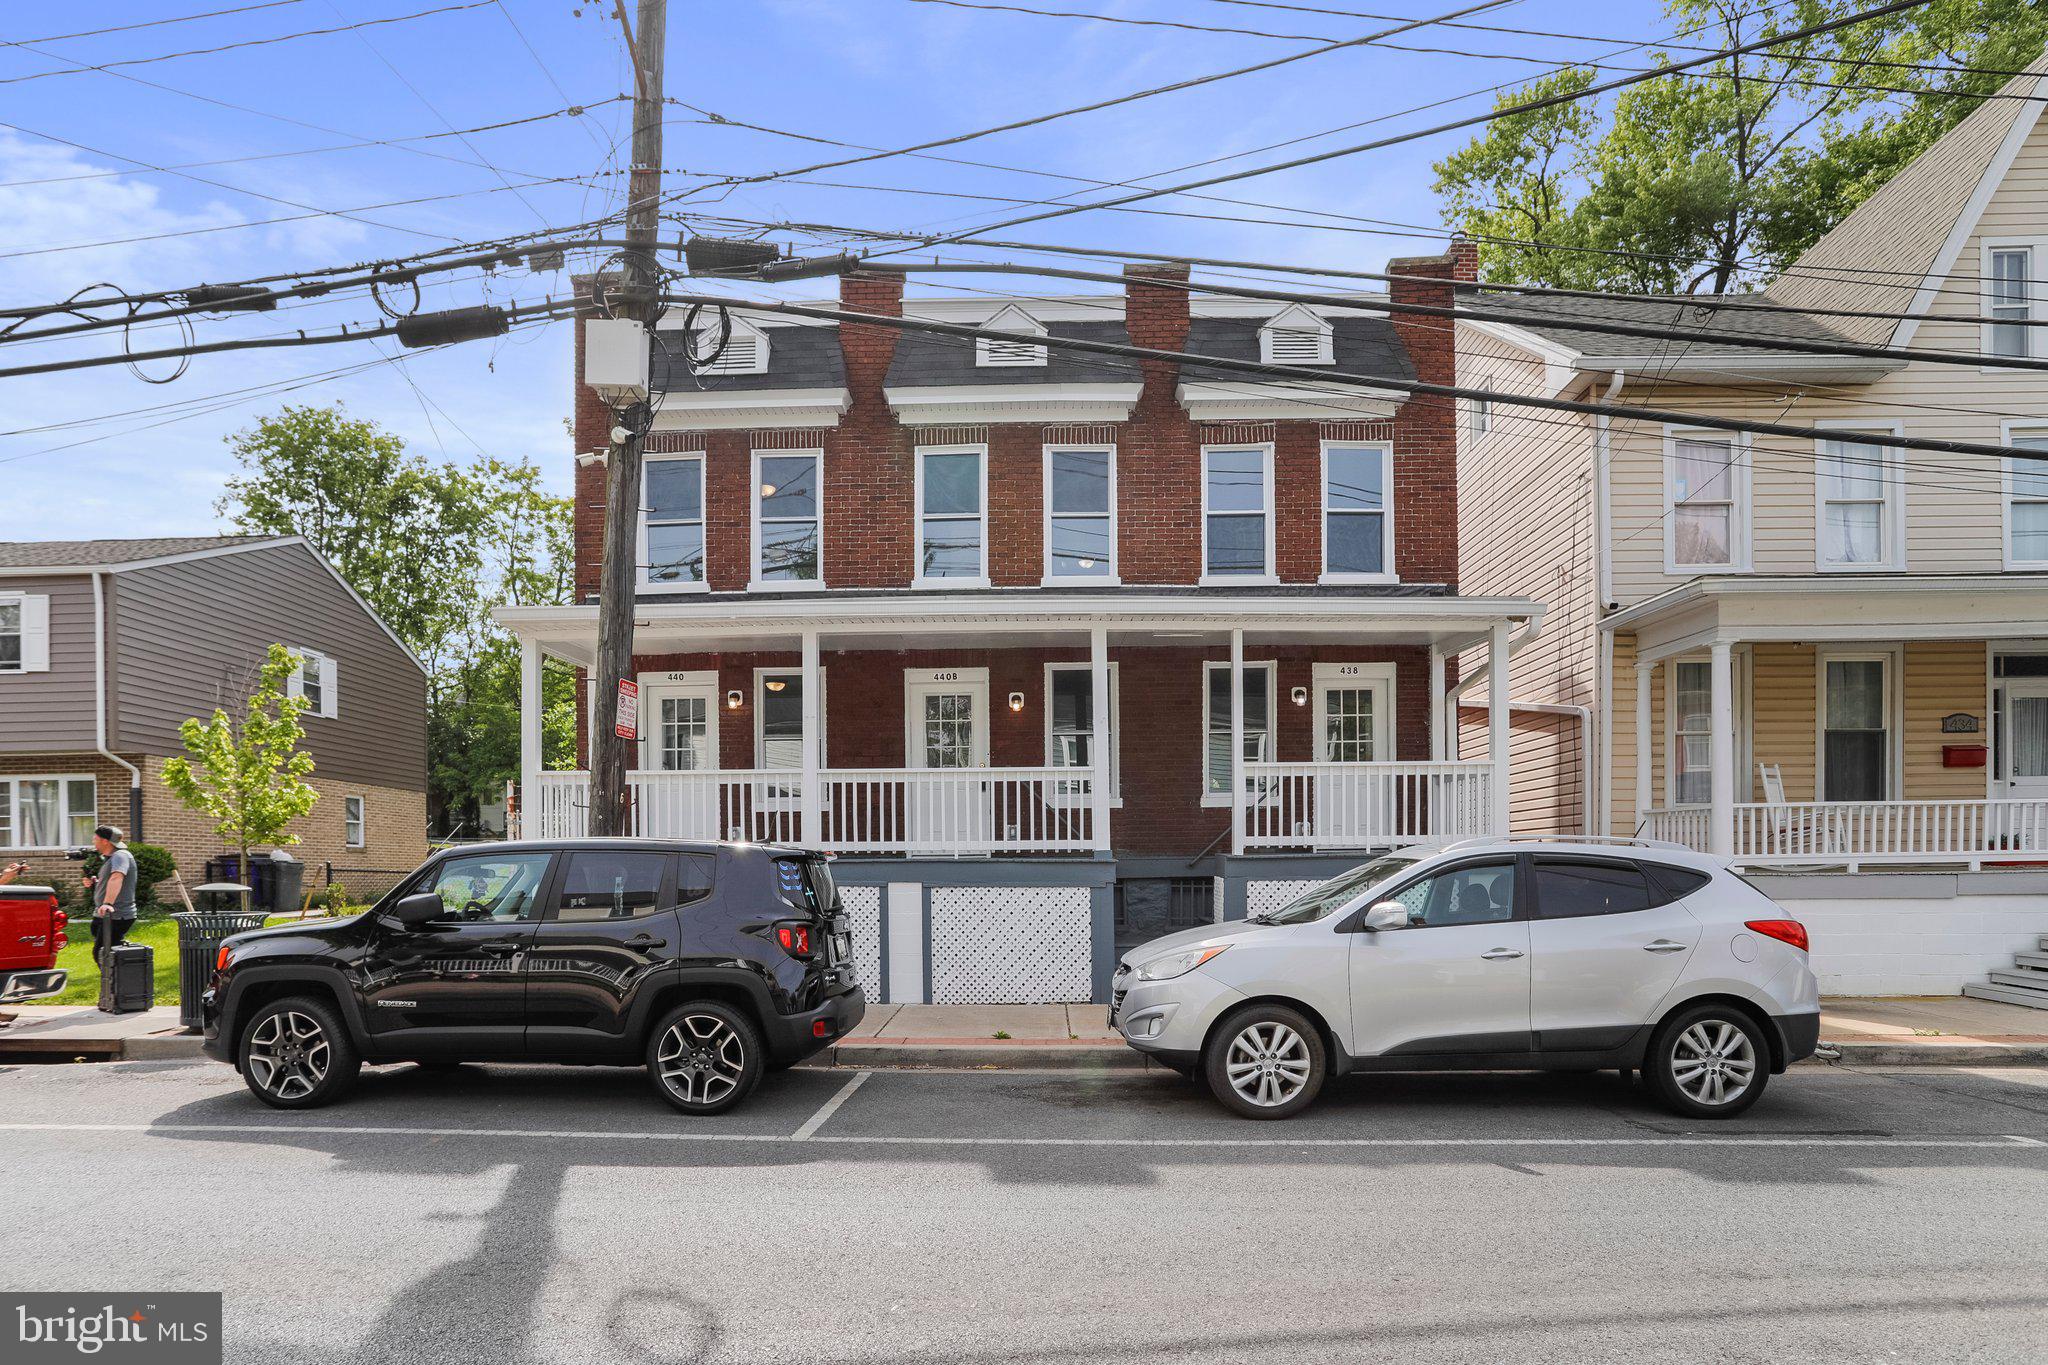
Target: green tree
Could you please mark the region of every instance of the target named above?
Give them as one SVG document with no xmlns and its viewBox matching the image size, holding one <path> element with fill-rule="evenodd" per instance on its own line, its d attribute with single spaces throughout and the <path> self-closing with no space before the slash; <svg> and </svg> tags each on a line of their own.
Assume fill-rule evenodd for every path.
<svg viewBox="0 0 2048 1365">
<path fill-rule="evenodd" d="M 288 684 L 301 659 L 278 644 L 271 644 L 240 716 L 231 716 L 225 707 L 216 707 L 209 721 L 187 718 L 179 729 L 186 754 L 165 761 L 162 781 L 185 805 L 211 820 L 223 843 L 237 849 L 246 875 L 251 845 L 299 843 L 289 826 L 312 809 L 319 795 L 305 780 L 314 771 L 314 758 L 298 748 L 304 734 L 299 718 L 306 706 L 305 699 L 288 695 Z"/>
<path fill-rule="evenodd" d="M 1477 241 L 1483 279 L 1577 287 L 1720 293 L 1754 286 L 1776 273 L 2009 78 L 2048 44 L 2048 8 L 2030 0 L 1939 0 L 1910 11 L 1628 88 L 1611 99 L 1504 117 L 1435 167 L 1448 220 Z M 1858 0 L 1803 0 L 1762 14 L 1723 0 L 1668 0 L 1665 9 L 1689 43 L 1672 45 L 1676 57 L 1743 44 L 1853 11 Z M 1599 73 L 1573 68 L 1503 94 L 1496 107 L 1588 87 Z"/>
</svg>

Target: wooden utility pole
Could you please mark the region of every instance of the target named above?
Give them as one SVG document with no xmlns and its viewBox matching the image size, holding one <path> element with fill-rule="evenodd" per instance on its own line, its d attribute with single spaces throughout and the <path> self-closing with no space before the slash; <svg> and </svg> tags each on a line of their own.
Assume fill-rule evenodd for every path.
<svg viewBox="0 0 2048 1365">
<path fill-rule="evenodd" d="M 600 586 L 597 666 L 587 829 L 594 836 L 630 834 L 632 823 L 626 781 L 629 755 L 637 750 L 636 740 L 618 734 L 620 683 L 631 676 L 644 432 L 646 412 L 625 414 L 619 424 L 626 439 L 611 442 L 607 464 L 607 505 Z M 652 328 L 657 316 L 655 254 L 660 205 L 666 0 L 638 0 L 638 27 L 627 29 L 636 82 L 623 275 L 615 312 Z M 614 0 L 620 24 L 626 24 L 624 0 Z M 600 278 L 593 287 L 604 290 L 606 282 Z"/>
</svg>

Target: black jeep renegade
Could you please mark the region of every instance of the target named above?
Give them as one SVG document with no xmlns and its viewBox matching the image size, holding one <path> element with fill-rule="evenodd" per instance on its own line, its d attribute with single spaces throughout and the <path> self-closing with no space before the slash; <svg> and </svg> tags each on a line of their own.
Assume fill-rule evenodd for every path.
<svg viewBox="0 0 2048 1365">
<path fill-rule="evenodd" d="M 366 1063 L 551 1062 L 646 1066 L 657 1093 L 682 1112 L 708 1116 L 741 1102 L 766 1071 L 790 1066 L 848 1033 L 863 1017 L 866 1002 L 853 967 L 848 927 L 825 856 L 789 847 L 613 839 L 471 845 L 436 855 L 365 913 L 338 922 L 277 927 L 234 936 L 223 945 L 204 1004 L 206 1052 L 237 1067 L 258 1099 L 280 1108 L 313 1108 L 341 1097 Z"/>
</svg>

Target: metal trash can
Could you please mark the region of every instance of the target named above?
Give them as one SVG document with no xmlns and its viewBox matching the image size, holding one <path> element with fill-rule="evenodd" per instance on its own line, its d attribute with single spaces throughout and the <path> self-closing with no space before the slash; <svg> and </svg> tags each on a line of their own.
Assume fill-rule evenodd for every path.
<svg viewBox="0 0 2048 1365">
<path fill-rule="evenodd" d="M 269 894 L 264 900 L 273 914 L 289 914 L 300 912 L 304 877 L 304 864 L 283 849 L 275 849 L 268 856 L 271 867 Z"/>
<path fill-rule="evenodd" d="M 220 945 L 230 935 L 261 927 L 266 916 L 262 909 L 250 909 L 250 887 L 239 883 L 212 882 L 192 889 L 196 910 L 171 916 L 178 922 L 180 1025 L 188 1031 L 203 1027 L 201 996 L 211 978 Z"/>
</svg>

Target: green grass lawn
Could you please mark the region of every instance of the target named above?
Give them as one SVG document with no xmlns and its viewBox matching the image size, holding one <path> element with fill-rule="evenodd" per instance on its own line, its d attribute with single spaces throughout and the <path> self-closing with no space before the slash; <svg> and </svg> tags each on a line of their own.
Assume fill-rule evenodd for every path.
<svg viewBox="0 0 2048 1365">
<path fill-rule="evenodd" d="M 67 931 L 67 946 L 60 950 L 56 966 L 69 972 L 66 988 L 57 995 L 27 1002 L 36 1005 L 94 1005 L 98 1000 L 101 973 L 92 958 L 92 935 L 90 918 L 71 919 Z M 126 942 L 148 944 L 154 951 L 154 1003 L 158 1005 L 179 1004 L 177 922 L 162 911 L 154 908 L 142 911 Z M 265 925 L 299 922 L 296 915 L 270 917 Z"/>
</svg>

